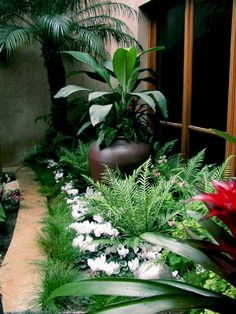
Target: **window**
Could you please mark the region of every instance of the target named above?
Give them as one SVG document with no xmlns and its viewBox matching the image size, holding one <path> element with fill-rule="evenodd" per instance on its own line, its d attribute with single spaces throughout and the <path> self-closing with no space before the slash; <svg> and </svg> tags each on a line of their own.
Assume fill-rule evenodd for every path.
<svg viewBox="0 0 236 314">
<path fill-rule="evenodd" d="M 191 0 L 167 1 L 156 0 L 151 2 L 148 10 L 150 18 L 150 34 L 156 34 L 150 37 L 149 46 L 164 45 L 166 49 L 152 58 L 151 65 L 155 64 L 159 75 L 159 89 L 166 95 L 168 102 L 169 116 L 168 123 L 163 122 L 163 137 L 167 140 L 178 138 L 183 155 L 187 157 L 195 154 L 200 150 L 206 148 L 206 161 L 212 163 L 222 162 L 225 156 L 236 153 L 235 145 L 227 143 L 225 150 L 225 140 L 211 134 L 208 128 L 216 128 L 227 131 L 236 137 L 236 5 L 236 0 Z M 235 161 L 232 165 L 232 172 L 235 172 Z"/>
</svg>

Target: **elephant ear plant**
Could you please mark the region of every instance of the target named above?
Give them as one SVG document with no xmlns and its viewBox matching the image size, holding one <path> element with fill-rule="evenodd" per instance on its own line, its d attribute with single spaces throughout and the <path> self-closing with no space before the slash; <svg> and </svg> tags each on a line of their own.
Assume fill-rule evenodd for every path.
<svg viewBox="0 0 236 314">
<path fill-rule="evenodd" d="M 145 68 L 141 67 L 141 58 L 144 54 L 164 49 L 161 47 L 155 47 L 139 53 L 134 46 L 128 48 L 118 48 L 115 52 L 111 61 L 107 61 L 101 65 L 91 56 L 87 53 L 72 51 L 66 51 L 65 53 L 69 54 L 78 60 L 90 66 L 94 71 L 81 71 L 76 73 L 86 73 L 89 77 L 100 81 L 107 84 L 106 91 L 93 91 L 88 88 L 72 85 L 68 85 L 60 90 L 55 96 L 55 98 L 66 97 L 76 92 L 85 91 L 89 92 L 88 99 L 91 105 L 89 110 L 90 120 L 80 128 L 79 134 L 87 127 L 91 124 L 97 128 L 98 136 L 97 145 L 101 147 L 108 146 L 119 136 L 123 136 L 127 141 L 146 142 L 153 142 L 153 129 L 149 126 L 150 122 L 148 118 L 155 116 L 158 120 L 161 116 L 167 119 L 167 113 L 166 100 L 164 96 L 160 91 L 154 90 L 149 90 L 135 91 L 141 81 L 155 82 L 156 72 L 149 68 Z M 148 72 L 151 75 L 140 78 L 140 73 Z"/>
<path fill-rule="evenodd" d="M 130 278 L 95 278 L 88 280 L 84 280 L 67 284 L 53 291 L 50 298 L 55 298 L 59 296 L 80 295 L 102 295 L 125 296 L 134 297 L 128 301 L 115 304 L 96 311 L 96 313 L 107 313 L 111 314 L 126 313 L 152 314 L 167 311 L 178 311 L 193 309 L 208 309 L 219 313 L 232 313 L 232 309 L 236 307 L 236 300 L 225 295 L 179 281 L 165 280 L 144 281 Z M 232 285 L 236 287 L 236 181 L 231 181 L 227 182 L 214 182 L 214 185 L 216 193 L 202 193 L 192 198 L 192 200 L 203 201 L 209 210 L 208 214 L 200 219 L 199 223 L 205 228 L 209 235 L 209 240 L 202 240 L 190 233 L 195 239 L 182 240 L 165 236 L 157 233 L 145 233 L 140 237 L 150 243 L 164 247 L 175 253 L 187 258 L 218 274 Z M 213 215 L 222 222 L 217 223 L 210 219 Z M 196 216 L 196 213 L 191 213 L 192 216 Z"/>
</svg>

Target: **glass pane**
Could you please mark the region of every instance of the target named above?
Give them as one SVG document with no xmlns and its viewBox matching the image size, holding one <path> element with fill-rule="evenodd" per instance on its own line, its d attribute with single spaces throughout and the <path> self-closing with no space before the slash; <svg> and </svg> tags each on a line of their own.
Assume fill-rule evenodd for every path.
<svg viewBox="0 0 236 314">
<path fill-rule="evenodd" d="M 223 162 L 224 161 L 225 153 L 225 140 L 216 136 L 208 134 L 203 133 L 199 133 L 191 130 L 190 133 L 190 140 L 191 146 L 190 144 L 191 150 L 190 149 L 191 154 L 190 157 L 196 155 L 200 150 L 205 149 L 206 149 L 204 162 L 208 164 L 218 164 Z"/>
<path fill-rule="evenodd" d="M 230 45 L 231 28 L 232 0 L 195 0 L 195 7 L 194 43 L 193 68 L 193 84 L 191 124 L 207 128 L 217 128 L 222 130 L 226 129 L 227 106 L 229 67 Z"/>
<path fill-rule="evenodd" d="M 162 52 L 157 54 L 157 71 L 159 74 L 159 82 L 158 87 L 165 95 L 168 101 L 169 121 L 181 123 L 182 117 L 182 105 L 183 83 L 183 61 L 184 17 L 184 1 L 176 1 L 172 4 L 164 3 L 156 10 L 157 14 L 157 45 L 165 46 L 166 49 Z"/>
</svg>

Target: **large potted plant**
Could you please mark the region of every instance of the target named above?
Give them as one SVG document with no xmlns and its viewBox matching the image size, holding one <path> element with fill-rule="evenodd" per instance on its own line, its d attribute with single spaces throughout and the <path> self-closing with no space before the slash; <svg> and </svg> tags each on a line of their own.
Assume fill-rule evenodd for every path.
<svg viewBox="0 0 236 314">
<path fill-rule="evenodd" d="M 160 91 L 154 90 L 149 90 L 135 91 L 142 81 L 155 82 L 156 72 L 149 68 L 145 68 L 141 67 L 141 57 L 146 53 L 163 49 L 163 47 L 155 47 L 139 53 L 134 46 L 129 48 L 118 48 L 115 52 L 111 61 L 107 61 L 101 65 L 92 57 L 87 53 L 72 51 L 65 52 L 71 55 L 76 59 L 90 66 L 94 72 L 87 71 L 83 71 L 90 77 L 105 83 L 107 86 L 106 91 L 94 91 L 80 86 L 68 85 L 60 90 L 55 96 L 57 98 L 62 97 L 66 97 L 76 92 L 85 91 L 89 92 L 88 99 L 91 105 L 89 110 L 90 120 L 80 128 L 79 133 L 83 132 L 91 123 L 97 130 L 97 141 L 91 145 L 89 153 L 89 159 L 91 174 L 95 180 L 100 180 L 105 164 L 113 168 L 118 166 L 121 171 L 131 171 L 145 161 L 151 153 L 152 144 L 155 139 L 155 128 L 161 116 L 167 119 L 167 111 L 166 100 L 164 96 Z M 140 78 L 140 74 L 146 71 L 152 75 Z"/>
</svg>

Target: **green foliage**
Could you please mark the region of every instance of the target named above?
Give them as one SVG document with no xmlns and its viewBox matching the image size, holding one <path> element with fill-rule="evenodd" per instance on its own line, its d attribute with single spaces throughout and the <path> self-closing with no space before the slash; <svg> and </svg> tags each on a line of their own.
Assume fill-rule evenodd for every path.
<svg viewBox="0 0 236 314">
<path fill-rule="evenodd" d="M 92 125 L 97 128 L 98 140 L 98 146 L 108 146 L 120 135 L 124 136 L 128 141 L 132 140 L 144 142 L 153 142 L 153 131 L 147 122 L 147 118 L 149 115 L 157 119 L 161 117 L 167 118 L 167 111 L 166 100 L 164 96 L 161 92 L 152 90 L 144 90 L 140 92 L 134 92 L 141 81 L 150 81 L 155 82 L 154 78 L 148 77 L 139 78 L 139 75 L 145 71 L 154 74 L 153 70 L 146 68 L 141 68 L 140 63 L 140 59 L 143 54 L 152 51 L 162 50 L 164 47 L 156 47 L 138 54 L 136 48 L 133 46 L 129 48 L 117 48 L 113 56 L 112 61 L 106 61 L 103 65 L 99 65 L 97 61 L 90 55 L 86 53 L 75 51 L 66 51 L 67 54 L 72 55 L 75 59 L 88 65 L 92 68 L 94 72 L 89 72 L 89 77 L 93 73 L 92 78 L 105 82 L 109 91 L 92 91 L 83 87 L 72 85 L 68 85 L 59 90 L 55 96 L 56 99 L 66 97 L 76 92 L 89 91 L 88 99 L 91 105 L 89 109 L 90 119 Z M 80 128 L 79 134 L 89 125 L 86 121 L 86 124 Z M 88 70 L 84 72 L 88 75 Z M 152 115 L 148 111 L 152 111 Z M 78 74 L 82 73 L 81 70 Z"/>
<path fill-rule="evenodd" d="M 167 179 L 172 179 L 177 184 L 181 184 L 181 189 L 179 189 L 180 196 L 184 198 L 188 197 L 194 194 L 196 189 L 206 192 L 213 192 L 214 188 L 212 183 L 214 180 L 218 181 L 223 180 L 227 180 L 230 176 L 230 161 L 231 157 L 227 158 L 220 166 L 210 165 L 204 164 L 205 150 L 200 151 L 197 155 L 192 157 L 185 163 L 179 154 L 170 155 L 176 141 L 172 141 L 165 144 L 161 149 L 157 151 L 157 154 L 154 160 L 153 168 L 161 177 L 163 176 Z M 157 177 L 156 180 L 160 180 Z"/>
<path fill-rule="evenodd" d="M 102 214 L 105 219 L 112 222 L 113 226 L 119 230 L 125 235 L 131 237 L 138 236 L 146 230 L 160 230 L 165 230 L 168 221 L 174 217 L 181 209 L 179 205 L 173 200 L 171 190 L 173 185 L 168 181 L 161 179 L 155 184 L 151 183 L 150 167 L 151 161 L 149 160 L 131 174 L 129 177 L 124 178 L 116 171 L 107 169 L 103 179 L 103 183 L 95 183 L 96 188 L 101 194 L 92 199 L 90 205 Z"/>
<path fill-rule="evenodd" d="M 65 49 L 77 49 L 88 53 L 103 60 L 107 57 L 105 45 L 108 41 L 113 40 L 118 44 L 125 45 L 138 44 L 136 40 L 132 37 L 130 29 L 127 26 L 119 17 L 127 16 L 130 20 L 138 17 L 138 13 L 126 4 L 114 1 L 78 0 L 70 1 L 60 0 L 54 1 L 50 0 L 46 1 L 37 0 L 31 1 L 25 0 L 19 1 L 7 0 L 0 0 L 0 52 L 9 59 L 22 47 L 35 45 L 37 43 L 41 44 L 42 55 L 48 76 L 49 88 L 52 104 L 51 116 L 53 129 L 65 135 L 68 131 L 67 110 L 67 102 L 53 98 L 56 92 L 66 84 L 66 76 L 60 52 Z"/>
<path fill-rule="evenodd" d="M 3 208 L 2 204 L 0 204 L 0 222 L 4 222 L 6 218 L 4 207 Z"/>
<path fill-rule="evenodd" d="M 71 212 L 63 198 L 60 194 L 49 206 L 49 216 L 46 217 L 43 222 L 43 226 L 41 230 L 41 233 L 38 238 L 38 242 L 39 246 L 48 257 L 54 260 L 62 261 L 65 264 L 71 265 L 75 265 L 78 258 L 78 251 L 71 245 L 74 235 L 71 229 L 67 228 L 69 224 L 73 221 L 71 216 Z"/>
<path fill-rule="evenodd" d="M 64 284 L 77 280 L 79 277 L 78 271 L 71 266 L 66 263 L 61 262 L 63 261 L 52 259 L 48 259 L 46 262 L 39 264 L 41 271 L 41 284 L 40 291 L 38 295 L 37 303 L 41 306 L 42 310 L 51 313 L 61 313 L 61 311 L 66 309 L 70 311 L 71 307 L 75 308 L 78 303 L 78 298 L 60 298 L 57 300 L 47 300 L 52 291 L 58 287 Z"/>
<path fill-rule="evenodd" d="M 215 129 L 210 129 L 212 132 L 221 137 L 235 144 L 236 144 L 236 138 L 230 135 L 229 133 L 225 132 Z"/>
<path fill-rule="evenodd" d="M 60 191 L 60 187 L 57 185 L 55 185 L 55 181 L 54 176 L 51 170 L 46 168 L 41 164 L 35 164 L 34 163 L 33 168 L 36 174 L 37 180 L 40 181 L 41 184 L 40 191 L 41 192 L 43 196 L 47 197 L 48 199 L 49 200 L 57 195 Z"/>
<path fill-rule="evenodd" d="M 88 157 L 89 143 L 84 144 L 81 140 L 79 143 L 78 148 L 73 151 L 66 148 L 61 148 L 60 153 L 59 161 L 61 166 L 69 173 L 79 187 L 84 188 L 86 187 L 86 182 L 83 176 L 88 176 L 89 174 Z"/>
<path fill-rule="evenodd" d="M 229 284 L 226 280 L 222 280 L 222 278 L 214 273 L 212 272 L 210 272 L 208 277 L 205 281 L 204 285 L 203 286 L 204 288 L 219 292 L 224 294 L 230 297 L 235 298 L 236 298 L 236 288 Z"/>
<path fill-rule="evenodd" d="M 123 302 L 96 310 L 96 313 L 122 314 L 127 312 L 145 314 L 161 313 L 171 311 L 178 311 L 199 308 L 205 308 L 226 313 L 236 304 L 235 300 L 227 297 L 199 287 L 189 285 L 185 283 L 166 280 L 160 280 L 156 281 L 121 278 L 98 278 L 66 284 L 53 291 L 48 300 L 50 300 L 58 297 L 76 295 L 82 296 L 87 295 L 107 295 L 120 296 L 137 297 L 130 301 Z"/>
</svg>

